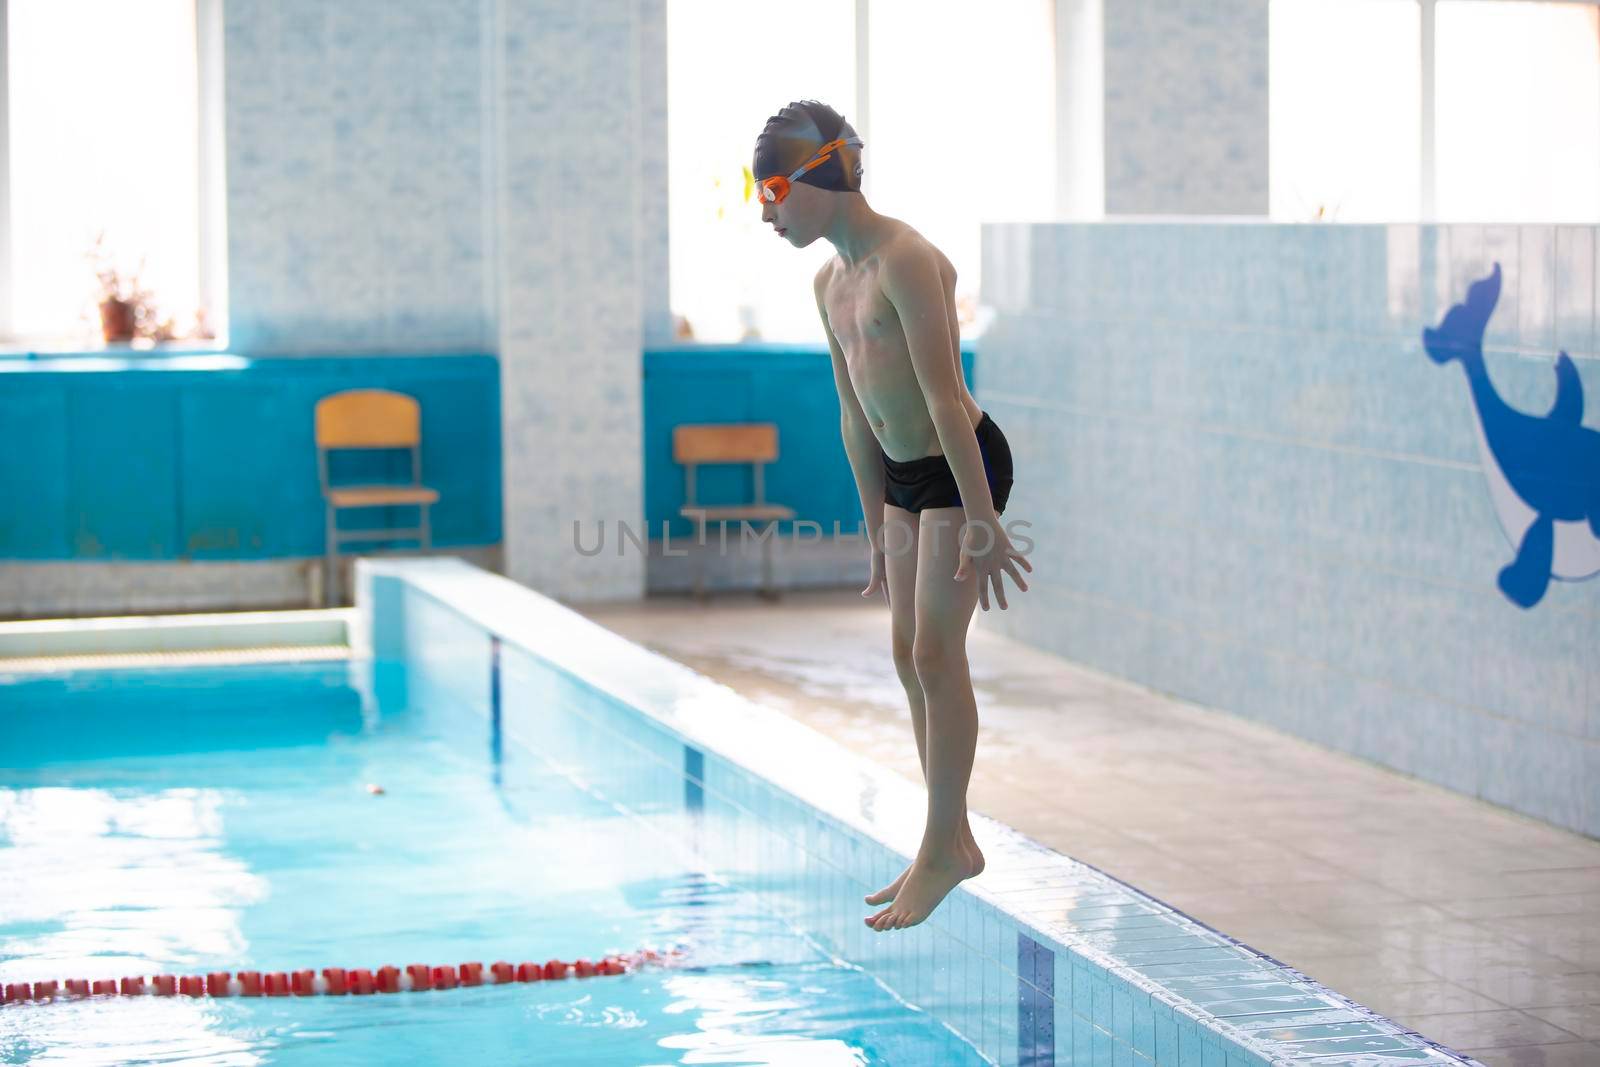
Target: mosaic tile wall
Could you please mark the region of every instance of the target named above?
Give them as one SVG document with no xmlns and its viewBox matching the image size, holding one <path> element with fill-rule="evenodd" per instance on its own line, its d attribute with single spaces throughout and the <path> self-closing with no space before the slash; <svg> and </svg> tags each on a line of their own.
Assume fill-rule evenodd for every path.
<svg viewBox="0 0 1600 1067">
<path fill-rule="evenodd" d="M 1268 0 L 1210 0 L 1206 3 L 1173 3 L 1168 0 L 1118 0 L 1103 4 L 1105 211 L 1111 214 L 1264 215 L 1268 207 L 1267 79 Z"/>
<path fill-rule="evenodd" d="M 228 243 L 232 341 L 242 351 L 273 354 L 496 350 L 502 360 L 506 572 L 553 595 L 585 600 L 637 596 L 644 586 L 643 557 L 588 561 L 571 550 L 571 521 L 623 518 L 641 526 L 639 358 L 644 339 L 669 335 L 664 185 L 659 170 L 666 153 L 664 0 L 598 0 L 588 3 L 439 0 L 404 3 L 287 1 L 225 4 Z"/>
<path fill-rule="evenodd" d="M 224 4 L 226 168 L 231 341 L 243 352 L 484 351 L 493 343 L 490 243 L 492 218 L 484 208 L 492 182 L 486 139 L 491 121 L 482 78 L 489 31 L 482 0 L 436 0 L 404 4 L 291 1 Z"/>
<path fill-rule="evenodd" d="M 1289 732 L 1572 829 L 1600 836 L 1600 528 L 1600 361 L 1596 332 L 1596 227 L 1356 225 L 1126 223 L 986 226 L 983 297 L 998 316 L 979 346 L 976 393 L 1008 433 L 1017 475 L 1007 519 L 1028 518 L 1037 553 L 1029 592 L 979 622 L 1155 689 L 1270 723 Z M 1534 516 L 1497 503 L 1492 443 L 1550 484 L 1565 482 L 1578 510 L 1555 522 L 1555 573 L 1530 607 L 1514 602 L 1500 584 Z M 1436 363 L 1422 335 L 1500 266 L 1500 286 L 1480 344 L 1486 391 L 1477 399 L 1460 362 Z M 1502 403 L 1528 419 L 1493 443 L 1479 433 L 1480 411 Z"/>
<path fill-rule="evenodd" d="M 665 111 L 651 111 L 660 128 L 649 129 L 642 101 L 657 88 L 645 85 L 640 57 L 647 45 L 664 49 L 664 2 L 647 7 L 624 0 L 574 5 L 553 2 L 500 5 L 496 30 L 500 163 L 498 257 L 505 484 L 504 505 L 507 575 L 556 597 L 599 600 L 639 596 L 645 585 L 642 553 L 583 555 L 574 546 L 573 523 L 642 526 L 642 320 L 646 303 L 645 173 L 665 158 Z"/>
</svg>

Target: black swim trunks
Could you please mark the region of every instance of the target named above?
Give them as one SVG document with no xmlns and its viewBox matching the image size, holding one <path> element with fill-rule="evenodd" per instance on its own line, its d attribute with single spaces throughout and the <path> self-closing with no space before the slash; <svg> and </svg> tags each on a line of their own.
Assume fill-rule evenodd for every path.
<svg viewBox="0 0 1600 1067">
<path fill-rule="evenodd" d="M 881 448 L 886 474 L 885 502 L 912 512 L 919 512 L 926 508 L 963 506 L 954 474 L 943 454 L 901 462 L 891 459 Z M 984 411 L 975 432 L 997 516 L 1004 511 L 1013 480 L 1012 455 L 1003 432 Z"/>
</svg>

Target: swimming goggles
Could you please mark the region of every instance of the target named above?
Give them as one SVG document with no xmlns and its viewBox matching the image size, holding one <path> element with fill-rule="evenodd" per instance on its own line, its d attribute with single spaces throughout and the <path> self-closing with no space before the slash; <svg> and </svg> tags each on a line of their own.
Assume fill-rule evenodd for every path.
<svg viewBox="0 0 1600 1067">
<path fill-rule="evenodd" d="M 863 147 L 862 138 L 854 137 L 840 138 L 822 145 L 811 159 L 787 176 L 776 175 L 755 181 L 755 190 L 758 201 L 762 203 L 781 203 L 789 193 L 791 185 L 806 173 L 826 163 L 836 151 L 845 146 Z"/>
</svg>

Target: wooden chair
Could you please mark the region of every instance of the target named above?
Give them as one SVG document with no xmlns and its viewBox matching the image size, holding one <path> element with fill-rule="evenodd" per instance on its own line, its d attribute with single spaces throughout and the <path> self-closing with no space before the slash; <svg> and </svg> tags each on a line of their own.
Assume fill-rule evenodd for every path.
<svg viewBox="0 0 1600 1067">
<path fill-rule="evenodd" d="M 440 494 L 421 484 L 420 455 L 420 404 L 409 395 L 382 389 L 356 389 L 321 397 L 315 407 L 315 428 L 320 484 L 326 507 L 326 525 L 324 603 L 335 602 L 338 545 L 349 542 L 418 539 L 423 550 L 431 547 L 429 510 Z M 338 449 L 382 450 L 408 448 L 411 455 L 411 484 L 330 485 L 329 452 Z M 414 505 L 420 509 L 417 527 L 340 531 L 336 515 L 341 509 Z"/>
<path fill-rule="evenodd" d="M 680 425 L 673 429 L 674 460 L 684 465 L 686 483 L 685 502 L 679 513 L 695 522 L 697 541 L 702 540 L 707 524 L 748 520 L 769 525 L 796 516 L 792 508 L 766 502 L 764 494 L 764 465 L 778 459 L 778 432 L 774 423 Z M 750 463 L 754 473 L 754 500 L 744 504 L 705 506 L 696 502 L 696 471 L 701 464 Z M 771 544 L 775 530 L 762 535 L 763 575 L 760 595 L 774 600 L 778 594 L 772 583 Z M 702 555 L 697 558 L 694 592 L 697 598 L 705 599 L 704 560 Z"/>
</svg>

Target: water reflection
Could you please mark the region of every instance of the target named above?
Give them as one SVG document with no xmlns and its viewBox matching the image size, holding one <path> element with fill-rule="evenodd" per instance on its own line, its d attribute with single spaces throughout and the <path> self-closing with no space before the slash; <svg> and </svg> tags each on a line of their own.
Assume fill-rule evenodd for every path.
<svg viewBox="0 0 1600 1067">
<path fill-rule="evenodd" d="M 209 789 L 172 789 L 124 797 L 104 789 L 40 788 L 0 789 L 0 842 L 8 875 L 0 878 L 0 938 L 7 950 L 0 962 L 0 983 L 72 977 L 94 979 L 164 971 L 176 964 L 243 956 L 247 944 L 239 926 L 242 909 L 266 895 L 266 882 L 223 851 L 220 793 Z M 216 1030 L 217 1008 L 209 1002 L 142 998 L 69 1001 L 0 1011 L 0 1057 L 6 1062 L 108 1064 L 150 1059 L 197 1059 L 220 1064 L 259 1063 L 247 1040 Z"/>
</svg>

